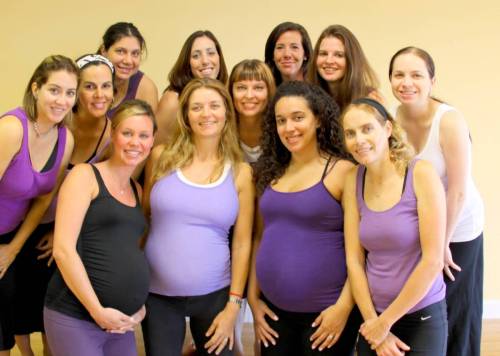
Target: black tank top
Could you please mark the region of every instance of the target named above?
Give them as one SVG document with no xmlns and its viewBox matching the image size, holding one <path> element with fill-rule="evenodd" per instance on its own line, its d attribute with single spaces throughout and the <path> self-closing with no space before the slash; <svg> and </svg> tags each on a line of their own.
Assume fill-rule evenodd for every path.
<svg viewBox="0 0 500 356">
<path fill-rule="evenodd" d="M 99 194 L 91 202 L 84 219 L 76 247 L 88 275 L 93 288 L 102 306 L 115 308 L 128 315 L 132 315 L 145 303 L 149 287 L 149 269 L 144 255 L 139 246 L 139 240 L 145 231 L 146 221 L 141 209 L 135 184 L 131 179 L 131 183 L 136 201 L 136 207 L 130 207 L 121 203 L 110 195 L 98 170 L 92 165 L 99 188 Z M 45 303 L 48 308 L 79 319 L 93 321 L 89 313 L 67 286 L 58 269 L 49 283 Z"/>
</svg>

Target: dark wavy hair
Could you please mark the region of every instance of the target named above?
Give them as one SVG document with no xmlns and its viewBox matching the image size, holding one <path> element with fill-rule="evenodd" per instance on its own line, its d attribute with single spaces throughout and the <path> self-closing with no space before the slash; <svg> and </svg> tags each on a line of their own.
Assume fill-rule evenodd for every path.
<svg viewBox="0 0 500 356">
<path fill-rule="evenodd" d="M 297 81 L 285 82 L 279 86 L 275 96 L 270 104 L 262 125 L 262 132 L 263 132 L 261 144 L 262 150 L 262 154 L 256 164 L 254 174 L 254 178 L 258 194 L 261 194 L 268 185 L 273 183 L 283 175 L 290 162 L 291 154 L 283 144 L 280 139 L 277 130 L 275 115 L 275 107 L 278 101 L 284 97 L 300 97 L 306 100 L 308 106 L 320 124 L 316 132 L 316 136 L 320 152 L 327 156 L 333 156 L 337 158 L 348 158 L 349 156 L 346 152 L 343 145 L 342 132 L 341 126 L 339 121 L 340 111 L 339 107 L 333 99 L 323 89 L 316 85 L 305 82 Z"/>
<path fill-rule="evenodd" d="M 173 67 L 169 73 L 168 77 L 169 83 L 168 87 L 164 90 L 170 90 L 180 94 L 184 88 L 194 77 L 191 70 L 190 61 L 192 47 L 196 39 L 202 37 L 206 37 L 214 42 L 219 58 L 219 72 L 217 78 L 220 81 L 224 84 L 226 84 L 228 79 L 228 72 L 220 44 L 214 34 L 208 30 L 199 30 L 192 33 L 186 40 Z"/>
<path fill-rule="evenodd" d="M 307 32 L 303 26 L 297 23 L 289 22 L 283 22 L 275 27 L 270 34 L 265 45 L 265 62 L 271 70 L 275 79 L 276 86 L 279 86 L 283 81 L 281 74 L 274 61 L 274 50 L 279 37 L 284 33 L 290 31 L 295 31 L 300 33 L 301 37 L 301 42 L 304 52 L 304 59 L 301 70 L 305 79 L 307 73 L 309 60 L 311 61 L 312 52 L 313 52 L 310 38 Z"/>
<path fill-rule="evenodd" d="M 144 38 L 138 29 L 133 23 L 125 22 L 119 22 L 112 25 L 107 29 L 102 38 L 102 43 L 97 52 L 98 54 L 102 54 L 103 50 L 108 51 L 110 47 L 114 45 L 118 41 L 125 37 L 134 37 L 138 40 L 142 54 L 147 54 L 146 42 Z"/>
</svg>

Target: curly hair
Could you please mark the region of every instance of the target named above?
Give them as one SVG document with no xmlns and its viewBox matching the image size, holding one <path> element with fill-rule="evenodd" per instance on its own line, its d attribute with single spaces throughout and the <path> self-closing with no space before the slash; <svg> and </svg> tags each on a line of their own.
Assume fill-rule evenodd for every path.
<svg viewBox="0 0 500 356">
<path fill-rule="evenodd" d="M 376 102 L 375 105 L 370 104 L 375 100 L 367 98 L 363 98 L 350 104 L 346 109 L 342 115 L 340 121 L 342 124 L 345 117 L 349 111 L 355 108 L 359 110 L 362 110 L 373 115 L 380 124 L 384 125 L 386 121 L 390 122 L 392 126 L 391 136 L 388 138 L 389 154 L 390 160 L 394 163 L 398 170 L 402 172 L 406 169 L 408 163 L 414 156 L 414 151 L 407 141 L 405 132 L 402 128 L 380 103 Z M 382 112 L 375 106 L 379 106 L 383 109 Z"/>
<path fill-rule="evenodd" d="M 296 81 L 285 82 L 279 86 L 275 96 L 270 104 L 262 124 L 262 132 L 263 132 L 261 144 L 262 150 L 262 154 L 256 164 L 254 175 L 257 190 L 260 195 L 267 186 L 282 177 L 291 160 L 291 154 L 283 144 L 280 139 L 277 130 L 275 115 L 275 108 L 278 101 L 285 97 L 299 97 L 304 99 L 307 103 L 308 107 L 319 122 L 319 126 L 316 132 L 316 136 L 319 150 L 321 154 L 338 158 L 347 158 L 349 157 L 344 148 L 339 121 L 340 109 L 333 99 L 322 89 L 318 86 L 309 83 Z"/>
</svg>

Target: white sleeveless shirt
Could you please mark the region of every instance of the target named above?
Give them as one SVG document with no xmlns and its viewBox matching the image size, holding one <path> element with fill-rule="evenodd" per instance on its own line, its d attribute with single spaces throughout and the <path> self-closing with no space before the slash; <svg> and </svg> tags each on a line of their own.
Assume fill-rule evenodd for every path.
<svg viewBox="0 0 500 356">
<path fill-rule="evenodd" d="M 464 242 L 473 240 L 480 235 L 483 230 L 484 222 L 484 208 L 482 200 L 472 178 L 471 163 L 468 168 L 466 186 L 466 195 L 463 207 L 457 222 L 456 228 L 452 235 L 451 242 Z M 448 187 L 448 179 L 446 169 L 446 164 L 440 143 L 440 125 L 442 117 L 445 113 L 456 109 L 446 104 L 440 104 L 434 115 L 427 140 L 421 152 L 416 155 L 416 158 L 426 160 L 432 163 L 438 174 L 447 192 Z M 471 142 L 468 141 L 467 153 L 469 162 L 471 162 L 472 153 Z"/>
</svg>

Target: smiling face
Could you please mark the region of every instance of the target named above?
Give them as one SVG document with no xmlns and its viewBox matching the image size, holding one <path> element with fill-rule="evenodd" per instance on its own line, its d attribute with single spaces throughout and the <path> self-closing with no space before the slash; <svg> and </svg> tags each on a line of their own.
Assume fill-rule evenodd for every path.
<svg viewBox="0 0 500 356">
<path fill-rule="evenodd" d="M 213 137 L 220 138 L 221 134 L 226 122 L 226 109 L 223 98 L 216 90 L 202 87 L 193 91 L 188 101 L 187 116 L 189 125 L 195 138 L 206 138 Z"/>
<path fill-rule="evenodd" d="M 219 74 L 220 68 L 220 60 L 215 43 L 210 38 L 203 36 L 195 39 L 192 46 L 190 54 L 190 66 L 192 74 L 196 78 L 209 78 L 216 79 Z"/>
<path fill-rule="evenodd" d="M 277 101 L 275 107 L 275 114 L 277 133 L 282 143 L 292 154 L 304 152 L 310 149 L 317 149 L 317 143 L 316 130 L 319 126 L 319 122 L 310 109 L 307 102 L 304 98 L 296 96 L 285 96 Z"/>
<path fill-rule="evenodd" d="M 274 61 L 278 69 L 282 76 L 283 80 L 302 80 L 303 75 L 301 70 L 304 59 L 304 49 L 302 43 L 302 38 L 300 32 L 296 31 L 286 31 L 280 36 L 276 42 L 274 50 Z"/>
<path fill-rule="evenodd" d="M 113 99 L 113 89 L 112 74 L 110 68 L 104 64 L 95 65 L 91 64 L 84 68 L 81 72 L 81 81 L 78 92 L 78 111 L 89 114 L 94 117 L 104 117 L 111 104 Z"/>
<path fill-rule="evenodd" d="M 143 114 L 131 116 L 121 121 L 117 127 L 112 131 L 113 155 L 119 157 L 124 164 L 130 166 L 136 166 L 147 158 L 153 145 L 153 132 L 154 128 L 152 119 L 148 116 Z"/>
<path fill-rule="evenodd" d="M 136 73 L 140 66 L 142 52 L 140 42 L 136 37 L 130 36 L 125 36 L 116 41 L 108 50 L 103 51 L 103 55 L 107 57 L 112 63 L 114 65 L 116 78 L 123 80 L 128 80 L 132 75 Z"/>
<path fill-rule="evenodd" d="M 392 69 L 392 73 L 390 78 L 391 82 L 392 91 L 397 100 L 401 102 L 404 105 L 417 105 L 427 103 L 430 98 L 432 87 L 434 83 L 434 78 L 431 78 L 428 69 L 424 60 L 412 53 L 404 53 L 395 58 Z"/>
<path fill-rule="evenodd" d="M 69 112 L 75 103 L 77 87 L 77 78 L 74 73 L 70 73 L 65 70 L 60 70 L 51 73 L 48 77 L 47 82 L 39 87 L 34 82 L 31 87 L 34 97 L 36 98 L 37 120 L 44 120 L 49 122 L 52 124 L 59 124 Z"/>
<path fill-rule="evenodd" d="M 345 144 L 347 150 L 359 164 L 367 165 L 385 158 L 389 156 L 389 150 L 388 139 L 391 134 L 392 126 L 389 121 L 385 121 L 383 126 L 374 114 L 368 110 L 357 107 L 352 107 L 347 111 L 343 117 L 342 123 L 343 127 Z"/>
<path fill-rule="evenodd" d="M 344 44 L 339 38 L 331 36 L 332 37 L 326 37 L 321 41 L 316 62 L 316 66 L 319 74 L 326 82 L 336 82 L 342 79 L 345 75 L 347 64 Z"/>
<path fill-rule="evenodd" d="M 245 117 L 255 117 L 263 114 L 267 106 L 268 100 L 268 89 L 265 82 L 261 80 L 242 80 L 234 83 L 232 89 L 234 106 L 239 115 Z"/>
</svg>

